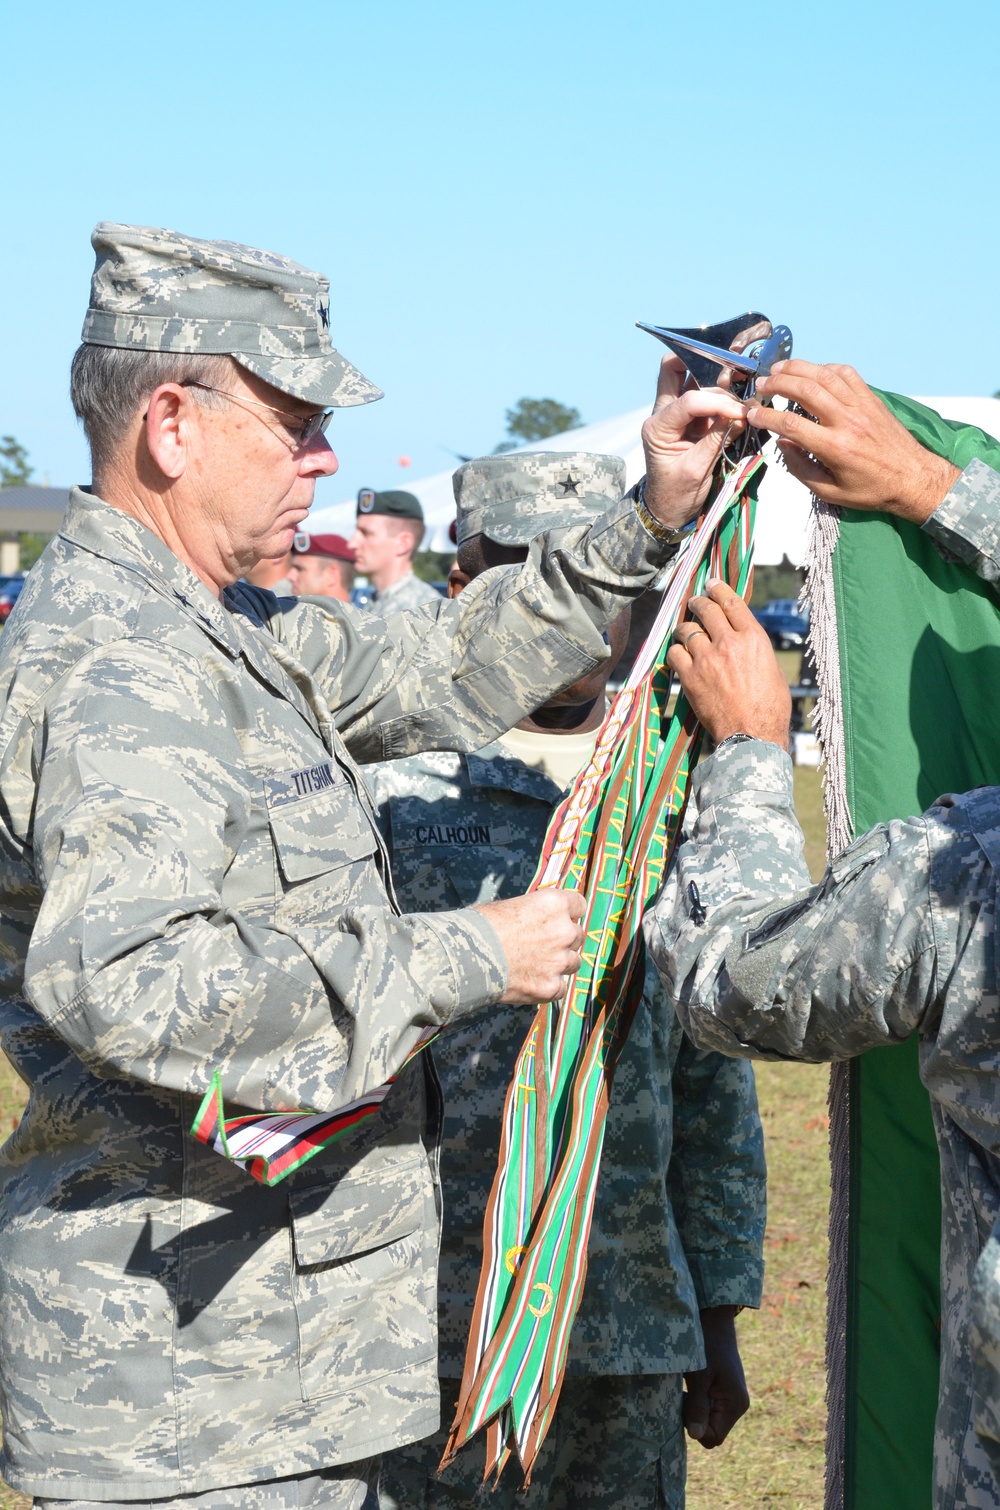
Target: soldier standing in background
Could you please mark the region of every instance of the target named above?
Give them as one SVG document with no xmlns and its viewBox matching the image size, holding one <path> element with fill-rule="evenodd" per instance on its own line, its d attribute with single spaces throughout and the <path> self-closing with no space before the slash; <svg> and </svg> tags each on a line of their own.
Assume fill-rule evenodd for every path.
<svg viewBox="0 0 1000 1510">
<path fill-rule="evenodd" d="M 348 543 L 355 553 L 357 569 L 368 577 L 374 591 L 367 606 L 383 615 L 417 607 L 440 600 L 440 594 L 429 584 L 418 578 L 413 571 L 413 559 L 424 538 L 423 510 L 418 500 L 412 493 L 402 490 L 376 491 L 370 488 L 361 488 L 357 496 L 356 530 Z"/>
<path fill-rule="evenodd" d="M 615 1075 L 588 1256 L 586 1287 L 571 1339 L 567 1375 L 549 1440 L 524 1494 L 516 1464 L 510 1465 L 495 1491 L 482 1486 L 481 1444 L 466 1448 L 438 1481 L 436 1474 L 447 1431 L 391 1454 L 383 1461 L 382 1510 L 678 1510 L 684 1504 L 685 1422 L 691 1436 L 714 1448 L 748 1405 L 734 1328 L 735 1308 L 760 1305 L 765 1199 L 763 1140 L 750 1065 L 699 1051 L 684 1036 L 652 964 L 643 999 Z M 403 909 L 420 913 L 521 894 L 531 882 L 553 807 L 591 755 L 607 708 L 605 686 L 627 642 L 629 610 L 609 625 L 611 658 L 476 754 L 429 753 L 366 767 Z M 443 1237 L 439 1264 L 439 1371 L 446 1428 L 454 1412 L 480 1267 L 484 1216 L 499 1148 L 504 1099 L 531 1016 L 516 1007 L 470 1018 L 438 1037 L 432 1051 L 445 1104 L 440 1162 L 443 1188 Z M 490 568 L 523 561 L 537 533 L 591 522 L 622 494 L 625 467 L 619 458 L 585 453 L 495 455 L 465 464 L 456 474 L 458 561 L 448 582 L 454 597 Z"/>
<path fill-rule="evenodd" d="M 282 256 L 153 228 L 100 224 L 92 237 L 98 260 L 70 387 L 92 451 L 93 484 L 72 491 L 63 526 L 34 568 L 0 641 L 0 1024 L 3 1048 L 31 1091 L 24 1119 L 0 1152 L 0 1472 L 43 1507 L 183 1506 L 204 1510 L 356 1510 L 377 1478 L 377 1454 L 436 1429 L 437 1188 L 422 1057 L 406 1062 L 426 1031 L 485 1006 L 558 997 L 579 961 L 581 898 L 564 891 L 403 919 L 387 893 L 388 864 L 357 762 L 490 742 L 543 699 L 607 659 L 603 629 L 661 570 L 707 493 L 726 426 L 743 412 L 730 396 L 680 392 L 681 373 L 665 363 L 648 427 L 645 496 L 628 495 L 592 527 L 536 543 L 526 565 L 409 614 L 359 616 L 341 603 L 286 599 L 239 581 L 261 561 L 285 558 L 312 504 L 315 481 L 338 466 L 324 435 L 332 409 L 381 396 L 331 345 L 329 281 Z M 227 1106 L 253 1111 L 336 1110 L 398 1075 L 379 1112 L 271 1189 L 190 1136 L 191 1120 L 217 1072 Z"/>
<path fill-rule="evenodd" d="M 288 574 L 294 596 L 326 596 L 345 603 L 351 602 L 351 589 L 353 585 L 355 555 L 344 538 L 336 534 L 310 534 L 298 532 L 293 542 L 291 561 Z"/>
</svg>

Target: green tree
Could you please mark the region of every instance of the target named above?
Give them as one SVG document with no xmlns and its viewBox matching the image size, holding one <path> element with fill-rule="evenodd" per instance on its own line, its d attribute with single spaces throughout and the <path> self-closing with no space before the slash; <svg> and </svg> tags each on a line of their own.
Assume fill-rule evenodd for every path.
<svg viewBox="0 0 1000 1510">
<path fill-rule="evenodd" d="M 575 408 L 566 406 L 551 398 L 532 399 L 524 396 L 505 414 L 508 438 L 497 450 L 508 450 L 522 444 L 534 442 L 578 427 L 582 422 L 580 412 Z"/>
<path fill-rule="evenodd" d="M 20 545 L 20 568 L 22 572 L 27 572 L 36 562 L 52 537 L 51 534 L 32 532 L 22 532 L 19 537 Z M 0 1501 L 0 1510 L 2 1510 L 2 1501 Z"/>
<path fill-rule="evenodd" d="M 454 558 L 454 551 L 444 553 L 425 550 L 417 553 L 412 564 L 415 575 L 421 580 L 432 583 L 439 581 L 446 581 Z"/>
<path fill-rule="evenodd" d="M 0 489 L 28 484 L 34 469 L 29 465 L 27 450 L 12 435 L 0 436 Z M 35 563 L 51 537 L 47 534 L 22 532 L 19 537 L 20 547 L 20 570 L 27 571 Z"/>
<path fill-rule="evenodd" d="M 0 488 L 20 486 L 28 483 L 34 469 L 28 464 L 28 452 L 11 434 L 0 437 Z"/>
</svg>

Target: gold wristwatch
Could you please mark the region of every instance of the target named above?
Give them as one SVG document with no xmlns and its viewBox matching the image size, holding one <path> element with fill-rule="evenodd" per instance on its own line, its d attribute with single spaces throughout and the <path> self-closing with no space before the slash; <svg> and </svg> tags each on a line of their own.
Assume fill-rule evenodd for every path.
<svg viewBox="0 0 1000 1510">
<path fill-rule="evenodd" d="M 645 503 L 644 493 L 645 487 L 645 476 L 631 489 L 638 516 L 645 529 L 658 541 L 668 545 L 678 546 L 693 533 L 697 525 L 697 518 L 678 527 L 672 528 L 663 524 L 652 515 Z"/>
</svg>

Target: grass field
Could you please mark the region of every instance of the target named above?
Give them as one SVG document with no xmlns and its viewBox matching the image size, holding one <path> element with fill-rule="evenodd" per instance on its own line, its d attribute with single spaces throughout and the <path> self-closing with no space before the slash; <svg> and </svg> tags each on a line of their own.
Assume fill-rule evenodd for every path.
<svg viewBox="0 0 1000 1510">
<path fill-rule="evenodd" d="M 692 1444 L 689 1454 L 689 1510 L 821 1510 L 823 1493 L 825 1271 L 828 1186 L 826 1091 L 828 1072 L 825 1066 L 759 1064 L 756 1069 L 769 1172 L 769 1216 L 765 1241 L 766 1269 L 763 1305 L 759 1312 L 744 1312 L 737 1324 L 753 1404 L 724 1447 L 709 1453 Z M 814 877 L 823 870 L 824 830 L 818 771 L 799 767 L 795 773 L 796 806 L 807 840 L 807 857 Z M 6 1136 L 22 1107 L 25 1089 L 0 1055 L 0 1131 Z M 28 1510 L 31 1501 L 0 1485 L 0 1510 Z"/>
<path fill-rule="evenodd" d="M 749 1510 L 767 1506 L 790 1510 L 821 1510 L 823 1499 L 825 1273 L 827 1211 L 829 1198 L 826 1099 L 828 1072 L 826 1066 L 760 1064 L 755 1068 L 766 1142 L 769 1179 L 765 1285 L 761 1311 L 745 1311 L 737 1323 L 752 1406 L 724 1446 L 709 1453 L 689 1443 L 689 1510 Z"/>
</svg>

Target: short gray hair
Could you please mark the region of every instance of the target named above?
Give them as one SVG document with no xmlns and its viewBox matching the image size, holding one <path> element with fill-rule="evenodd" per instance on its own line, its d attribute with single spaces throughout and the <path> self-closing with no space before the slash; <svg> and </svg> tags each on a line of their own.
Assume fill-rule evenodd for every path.
<svg viewBox="0 0 1000 1510">
<path fill-rule="evenodd" d="M 82 424 L 90 449 L 94 473 L 105 470 L 137 413 L 154 390 L 163 383 L 197 381 L 224 388 L 231 383 L 237 365 L 229 355 L 191 355 L 142 349 L 114 348 L 84 343 L 77 350 L 72 361 L 70 390 L 73 407 Z M 205 407 L 222 408 L 225 401 L 213 393 L 194 388 L 192 397 Z"/>
</svg>

